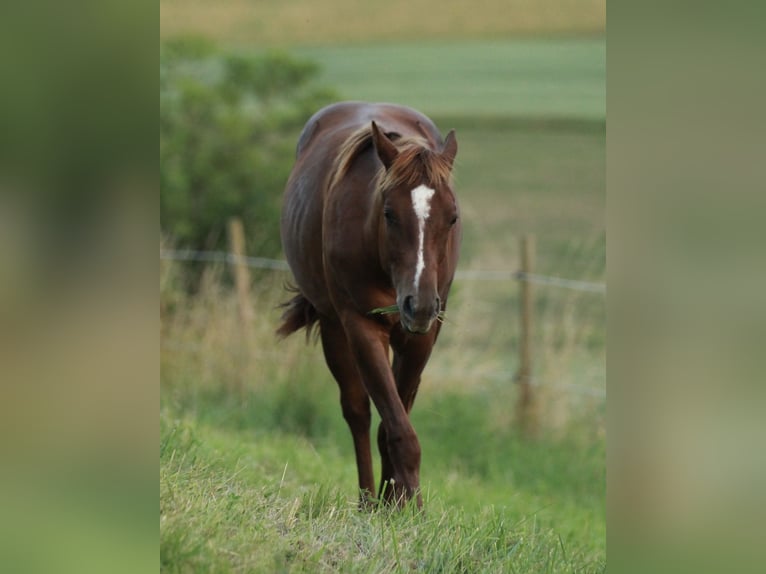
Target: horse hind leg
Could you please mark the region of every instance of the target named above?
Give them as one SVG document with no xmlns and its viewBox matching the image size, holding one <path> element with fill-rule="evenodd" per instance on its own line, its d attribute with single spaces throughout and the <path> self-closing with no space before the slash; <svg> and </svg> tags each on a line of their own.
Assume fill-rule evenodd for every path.
<svg viewBox="0 0 766 574">
<path fill-rule="evenodd" d="M 327 364 L 339 386 L 342 411 L 352 435 L 356 457 L 360 495 L 360 506 L 364 507 L 370 504 L 374 496 L 374 482 L 370 443 L 370 431 L 371 417 L 370 400 L 362 382 L 352 354 L 348 345 L 345 333 L 338 322 L 322 318 L 320 322 L 320 334 L 324 353 Z"/>
</svg>

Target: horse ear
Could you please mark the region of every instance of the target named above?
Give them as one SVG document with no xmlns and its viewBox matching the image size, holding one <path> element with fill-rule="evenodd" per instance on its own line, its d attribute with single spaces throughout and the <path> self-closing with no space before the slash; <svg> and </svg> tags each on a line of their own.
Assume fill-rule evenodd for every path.
<svg viewBox="0 0 766 574">
<path fill-rule="evenodd" d="M 458 147 L 454 129 L 450 130 L 445 139 L 444 144 L 442 148 L 441 154 L 448 162 L 451 168 L 452 166 L 458 150 Z"/>
<path fill-rule="evenodd" d="M 393 143 L 378 127 L 376 123 L 373 120 L 371 126 L 373 143 L 377 154 L 386 169 L 389 169 L 399 152 Z"/>
</svg>

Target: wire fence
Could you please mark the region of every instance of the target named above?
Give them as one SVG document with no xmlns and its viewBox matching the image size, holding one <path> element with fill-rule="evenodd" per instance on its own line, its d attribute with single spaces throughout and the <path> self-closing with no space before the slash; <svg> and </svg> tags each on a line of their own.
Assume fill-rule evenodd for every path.
<svg viewBox="0 0 766 574">
<path fill-rule="evenodd" d="M 223 262 L 231 264 L 236 264 L 243 263 L 249 267 L 253 268 L 290 271 L 287 261 L 260 257 L 242 256 L 231 253 L 218 251 L 198 251 L 185 249 L 183 250 L 160 250 L 160 259 L 165 260 L 191 261 L 204 262 Z"/>
<path fill-rule="evenodd" d="M 517 271 L 493 270 L 458 270 L 455 274 L 456 280 L 498 281 L 516 280 L 585 292 L 600 293 L 606 293 L 606 284 L 564 278 Z M 252 268 L 286 271 L 290 270 L 288 263 L 283 260 L 259 257 L 243 256 L 232 253 L 217 251 L 173 250 L 160 250 L 160 259 L 167 260 L 210 262 L 224 262 L 230 264 L 244 264 Z"/>
<path fill-rule="evenodd" d="M 491 270 L 458 270 L 455 275 L 455 280 L 476 281 L 507 281 L 512 280 L 591 293 L 606 294 L 606 284 L 538 274 L 523 271 Z M 251 268 L 281 271 L 289 271 L 290 267 L 285 260 L 249 256 L 220 251 L 203 251 L 186 249 L 176 250 L 160 249 L 160 260 L 211 262 L 220 262 L 233 265 L 244 265 Z M 600 379 L 601 386 L 594 386 L 571 383 L 543 381 L 533 377 L 528 377 L 526 383 L 534 387 L 544 387 L 562 390 L 580 395 L 603 399 L 607 398 L 604 386 L 604 381 Z M 518 373 L 515 378 L 509 370 L 500 372 L 484 373 L 481 378 L 497 380 L 518 380 Z M 175 346 L 173 342 L 168 342 L 171 348 Z M 194 349 L 185 349 L 190 352 Z M 470 376 L 476 376 L 474 372 Z"/>
</svg>

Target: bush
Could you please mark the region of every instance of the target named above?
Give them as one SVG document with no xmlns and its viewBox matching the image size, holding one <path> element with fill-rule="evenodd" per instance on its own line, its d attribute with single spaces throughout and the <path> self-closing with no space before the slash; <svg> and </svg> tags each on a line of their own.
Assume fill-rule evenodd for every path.
<svg viewBox="0 0 766 574">
<path fill-rule="evenodd" d="M 237 214 L 245 221 L 247 252 L 262 256 L 276 256 L 280 251 L 278 224 L 282 191 L 294 159 L 295 142 L 302 126 L 315 110 L 337 98 L 332 91 L 315 85 L 319 69 L 316 64 L 277 53 L 256 56 L 222 51 L 204 40 L 186 38 L 166 43 L 161 47 L 160 70 L 160 167 L 161 181 L 160 210 L 162 231 L 179 247 L 203 250 L 226 249 L 225 225 L 228 218 Z"/>
</svg>

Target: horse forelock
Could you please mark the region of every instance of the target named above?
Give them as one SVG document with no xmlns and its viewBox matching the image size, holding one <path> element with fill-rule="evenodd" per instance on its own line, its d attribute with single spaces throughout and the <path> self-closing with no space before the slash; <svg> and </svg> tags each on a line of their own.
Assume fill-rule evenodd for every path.
<svg viewBox="0 0 766 574">
<path fill-rule="evenodd" d="M 418 137 L 403 138 L 396 142 L 399 153 L 388 170 L 379 172 L 378 185 L 380 189 L 390 189 L 404 186 L 413 188 L 424 183 L 430 187 L 437 189 L 451 185 L 452 167 L 449 161 L 430 148 L 426 140 Z"/>
<path fill-rule="evenodd" d="M 436 189 L 451 185 L 452 167 L 449 161 L 430 148 L 427 140 L 421 137 L 395 137 L 394 141 L 399 153 L 387 171 L 381 166 L 374 178 L 378 190 L 404 186 L 414 187 L 424 183 Z M 339 150 L 330 173 L 330 187 L 334 189 L 349 172 L 355 159 L 364 151 L 372 146 L 372 134 L 369 126 L 364 126 L 354 132 L 344 141 Z"/>
</svg>

